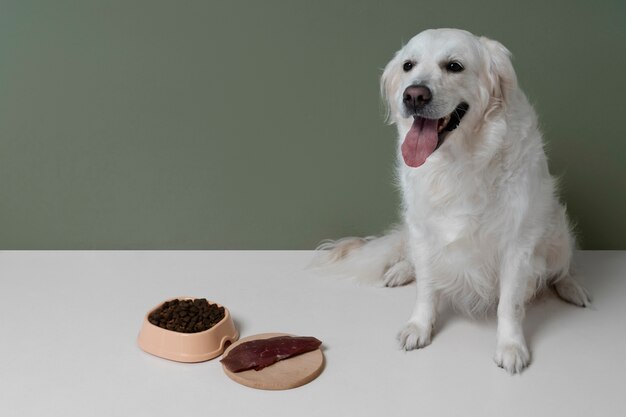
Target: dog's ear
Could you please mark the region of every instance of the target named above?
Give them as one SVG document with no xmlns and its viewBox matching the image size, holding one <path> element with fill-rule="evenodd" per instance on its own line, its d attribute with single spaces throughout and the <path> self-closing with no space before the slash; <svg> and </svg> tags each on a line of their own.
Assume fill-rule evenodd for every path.
<svg viewBox="0 0 626 417">
<path fill-rule="evenodd" d="M 493 97 L 506 103 L 518 88 L 517 79 L 511 60 L 511 54 L 509 50 L 500 43 L 494 40 L 489 39 L 481 36 L 480 40 L 485 50 L 485 55 L 491 87 L 491 93 Z"/>
<path fill-rule="evenodd" d="M 385 119 L 389 124 L 393 124 L 395 121 L 392 116 L 397 113 L 397 104 L 392 96 L 397 89 L 400 78 L 400 67 L 399 65 L 400 51 L 398 51 L 384 69 L 380 81 L 380 91 L 384 106 L 385 106 Z"/>
</svg>

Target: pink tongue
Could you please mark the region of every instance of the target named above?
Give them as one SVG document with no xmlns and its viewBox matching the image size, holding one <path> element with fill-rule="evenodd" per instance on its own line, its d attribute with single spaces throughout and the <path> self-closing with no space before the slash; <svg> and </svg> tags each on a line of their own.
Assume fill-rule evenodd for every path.
<svg viewBox="0 0 626 417">
<path fill-rule="evenodd" d="M 416 117 L 412 126 L 406 136 L 401 148 L 402 153 L 405 163 L 409 166 L 415 168 L 421 166 L 434 151 L 438 142 L 438 136 L 437 129 L 438 119 L 427 119 Z"/>
</svg>

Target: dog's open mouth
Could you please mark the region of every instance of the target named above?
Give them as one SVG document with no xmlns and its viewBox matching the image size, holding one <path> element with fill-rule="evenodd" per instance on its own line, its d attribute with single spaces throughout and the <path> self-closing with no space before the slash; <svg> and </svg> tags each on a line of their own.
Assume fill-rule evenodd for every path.
<svg viewBox="0 0 626 417">
<path fill-rule="evenodd" d="M 458 127 L 461 120 L 469 108 L 467 103 L 462 102 L 457 106 L 453 112 L 439 119 L 429 119 L 418 116 L 414 116 L 414 121 L 401 147 L 402 154 L 405 162 L 408 166 L 415 168 L 421 166 L 432 153 L 442 145 L 448 134 Z"/>
</svg>

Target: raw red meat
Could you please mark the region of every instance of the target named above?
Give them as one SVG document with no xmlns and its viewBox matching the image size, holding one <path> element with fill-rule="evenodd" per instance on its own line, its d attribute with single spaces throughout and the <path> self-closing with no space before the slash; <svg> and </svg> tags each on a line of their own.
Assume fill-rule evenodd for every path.
<svg viewBox="0 0 626 417">
<path fill-rule="evenodd" d="M 251 369 L 260 370 L 279 361 L 317 349 L 323 343 L 314 337 L 277 336 L 265 339 L 260 339 L 242 343 L 230 350 L 227 356 L 220 361 L 226 368 L 232 372 L 239 372 Z"/>
</svg>

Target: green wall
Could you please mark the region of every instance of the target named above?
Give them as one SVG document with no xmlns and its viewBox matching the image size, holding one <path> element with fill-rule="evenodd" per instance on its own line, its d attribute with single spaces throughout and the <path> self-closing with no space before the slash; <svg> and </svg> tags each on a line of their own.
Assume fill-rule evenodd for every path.
<svg viewBox="0 0 626 417">
<path fill-rule="evenodd" d="M 560 176 L 564 199 L 577 226 L 584 249 L 626 249 L 626 140 L 625 136 L 626 12 L 623 1 L 360 1 L 50 1 L 0 1 L 0 248 L 5 249 L 189 249 L 311 249 L 323 238 L 379 233 L 397 219 L 398 194 L 392 185 L 395 129 L 384 125 L 377 84 L 381 69 L 400 46 L 417 32 L 428 27 L 459 27 L 500 40 L 513 52 L 520 82 L 536 107 L 547 139 L 552 172 Z"/>
</svg>

